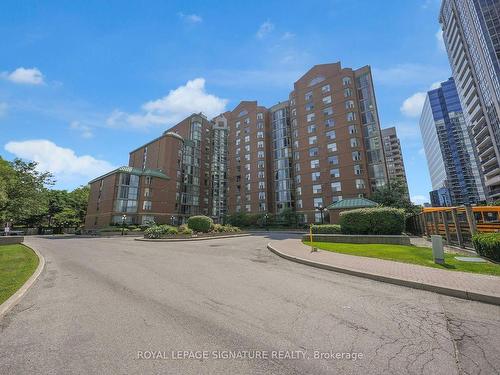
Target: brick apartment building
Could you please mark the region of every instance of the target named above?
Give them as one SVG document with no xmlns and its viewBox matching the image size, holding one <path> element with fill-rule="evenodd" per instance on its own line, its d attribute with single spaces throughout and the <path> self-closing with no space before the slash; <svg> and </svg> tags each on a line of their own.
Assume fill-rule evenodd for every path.
<svg viewBox="0 0 500 375">
<path fill-rule="evenodd" d="M 163 135 L 131 152 L 128 167 L 122 167 L 90 182 L 91 191 L 86 222 L 86 228 L 95 228 L 121 222 L 124 214 L 127 222 L 137 224 L 153 221 L 160 223 L 183 223 L 191 215 L 203 214 L 210 216 L 217 222 L 222 222 L 225 215 L 238 212 L 278 214 L 283 208 L 291 208 L 301 215 L 303 222 L 321 222 L 320 209 L 344 198 L 369 197 L 376 188 L 387 183 L 388 176 L 371 73 L 369 66 L 358 69 L 342 68 L 339 62 L 315 66 L 296 81 L 288 99 L 269 108 L 260 105 L 255 101 L 242 101 L 231 111 L 225 112 L 210 120 L 201 114 L 193 114 L 168 130 Z"/>
</svg>

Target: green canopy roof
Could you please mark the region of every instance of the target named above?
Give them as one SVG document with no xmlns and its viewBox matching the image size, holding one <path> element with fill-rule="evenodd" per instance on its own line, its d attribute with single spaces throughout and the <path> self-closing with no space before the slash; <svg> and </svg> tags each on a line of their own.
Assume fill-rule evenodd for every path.
<svg viewBox="0 0 500 375">
<path fill-rule="evenodd" d="M 373 207 L 378 205 L 379 204 L 375 202 L 365 198 L 351 198 L 347 199 L 343 199 L 333 203 L 326 208 L 329 209 L 345 209 L 356 208 Z"/>
<path fill-rule="evenodd" d="M 127 173 L 140 176 L 148 176 L 155 177 L 163 179 L 170 179 L 162 170 L 158 169 L 147 169 L 149 168 L 144 169 L 136 168 L 128 166 L 122 166 L 101 176 L 96 178 L 88 183 L 92 183 L 99 180 L 116 173 Z"/>
</svg>

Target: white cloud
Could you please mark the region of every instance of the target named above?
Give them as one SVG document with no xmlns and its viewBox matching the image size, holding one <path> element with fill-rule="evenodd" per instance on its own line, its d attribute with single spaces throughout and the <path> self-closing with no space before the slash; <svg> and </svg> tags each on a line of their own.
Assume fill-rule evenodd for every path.
<svg viewBox="0 0 500 375">
<path fill-rule="evenodd" d="M 295 34 L 291 32 L 288 32 L 288 31 L 284 33 L 281 38 L 283 40 L 287 40 L 291 39 L 295 37 Z"/>
<path fill-rule="evenodd" d="M 201 16 L 194 14 L 185 14 L 181 12 L 179 12 L 178 15 L 181 20 L 185 22 L 191 24 L 195 24 L 200 23 L 204 20 L 203 19 Z"/>
<path fill-rule="evenodd" d="M 435 35 L 437 46 L 440 51 L 446 52 L 446 47 L 444 41 L 442 28 L 439 28 Z"/>
<path fill-rule="evenodd" d="M 396 126 L 398 137 L 402 140 L 409 141 L 418 139 L 420 136 L 420 129 L 418 123 L 414 123 L 410 122 L 409 123 L 399 122 Z"/>
<path fill-rule="evenodd" d="M 420 116 L 426 97 L 427 93 L 423 92 L 417 92 L 408 98 L 404 100 L 403 104 L 401 105 L 400 110 L 405 116 L 412 117 L 416 117 Z"/>
<path fill-rule="evenodd" d="M 22 159 L 32 160 L 37 162 L 39 171 L 48 171 L 53 173 L 58 183 L 75 183 L 76 180 L 80 179 L 77 184 L 81 184 L 81 177 L 92 178 L 108 172 L 114 168 L 111 164 L 106 161 L 97 159 L 89 155 L 83 155 L 79 156 L 71 149 L 61 147 L 48 140 L 41 139 L 16 142 L 15 141 L 8 142 L 5 146 L 5 150 Z"/>
<path fill-rule="evenodd" d="M 7 112 L 8 107 L 7 103 L 4 102 L 0 102 L 0 117 L 4 116 Z"/>
<path fill-rule="evenodd" d="M 113 111 L 106 121 L 109 126 L 116 126 L 125 122 L 125 123 L 134 127 L 146 127 L 152 125 L 173 125 L 193 113 L 197 113 L 201 112 L 210 118 L 215 116 L 220 113 L 225 111 L 228 100 L 207 93 L 205 87 L 205 78 L 197 78 L 187 82 L 186 84 L 170 91 L 167 95 L 159 99 L 150 101 L 142 105 L 142 112 L 130 114 L 119 110 Z"/>
<path fill-rule="evenodd" d="M 274 30 L 274 24 L 267 20 L 267 21 L 261 24 L 256 34 L 257 38 L 261 39 L 263 38 Z"/>
<path fill-rule="evenodd" d="M 400 64 L 387 68 L 373 68 L 373 76 L 376 85 L 395 86 L 412 86 L 417 85 L 426 86 L 430 82 L 434 82 L 450 76 L 450 70 L 446 68 L 437 67 L 430 65 L 407 63 L 405 64 Z"/>
<path fill-rule="evenodd" d="M 404 100 L 404 101 L 400 108 L 401 113 L 406 116 L 411 117 L 420 117 L 425 101 L 428 92 L 416 92 L 411 96 Z M 431 84 L 429 90 L 435 90 L 441 86 L 441 82 L 438 81 Z"/>
<path fill-rule="evenodd" d="M 1 73 L 1 76 L 10 81 L 16 83 L 23 84 L 40 85 L 44 83 L 44 79 L 43 75 L 39 69 L 35 68 L 27 68 L 21 67 L 11 72 L 5 72 Z"/>
<path fill-rule="evenodd" d="M 429 198 L 423 195 L 415 195 L 411 197 L 411 201 L 415 204 L 420 205 L 424 205 L 422 204 L 427 203 L 429 202 Z"/>
<path fill-rule="evenodd" d="M 93 137 L 93 133 L 91 128 L 89 126 L 81 124 L 81 123 L 77 121 L 73 121 L 70 125 L 70 129 L 80 132 L 80 134 L 83 138 L 88 139 Z"/>
</svg>

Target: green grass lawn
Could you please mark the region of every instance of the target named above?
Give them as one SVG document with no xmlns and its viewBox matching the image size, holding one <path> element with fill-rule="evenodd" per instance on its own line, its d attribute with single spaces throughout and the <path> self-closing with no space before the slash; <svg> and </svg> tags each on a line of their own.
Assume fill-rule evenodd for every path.
<svg viewBox="0 0 500 375">
<path fill-rule="evenodd" d="M 20 244 L 14 244 L 12 245 L 4 245 L 0 246 L 0 304 L 6 300 L 20 288 L 29 278 L 37 268 L 39 261 L 37 256 L 32 250 L 25 246 Z"/>
<path fill-rule="evenodd" d="M 470 263 L 457 260 L 453 257 L 463 255 L 453 254 L 445 254 L 445 265 L 439 265 L 434 263 L 431 249 L 426 247 L 383 244 L 363 244 L 341 243 L 313 242 L 314 247 L 321 249 L 339 253 L 382 259 L 414 264 L 436 268 L 467 272 L 495 275 L 500 276 L 500 265 L 491 262 L 485 263 Z M 303 241 L 306 245 L 311 246 L 310 241 Z"/>
</svg>

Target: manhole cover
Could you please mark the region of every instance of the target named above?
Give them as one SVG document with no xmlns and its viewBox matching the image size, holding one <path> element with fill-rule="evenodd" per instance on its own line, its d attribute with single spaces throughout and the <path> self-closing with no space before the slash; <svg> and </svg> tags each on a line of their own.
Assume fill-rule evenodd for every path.
<svg viewBox="0 0 500 375">
<path fill-rule="evenodd" d="M 456 260 L 467 262 L 481 263 L 485 263 L 488 262 L 484 259 L 479 257 L 455 257 Z"/>
<path fill-rule="evenodd" d="M 209 247 L 220 247 L 224 245 L 216 244 L 211 244 L 213 245 L 209 245 Z"/>
</svg>

